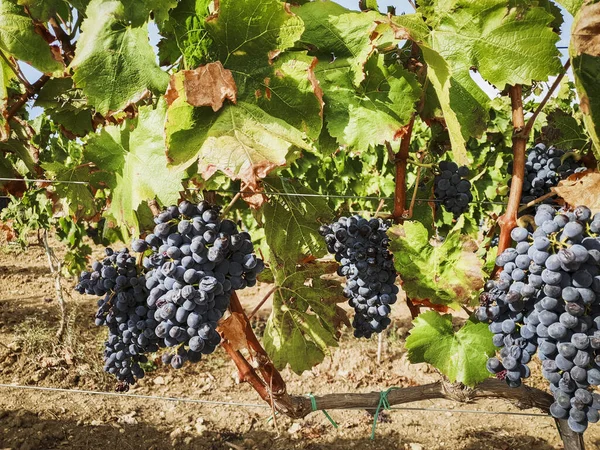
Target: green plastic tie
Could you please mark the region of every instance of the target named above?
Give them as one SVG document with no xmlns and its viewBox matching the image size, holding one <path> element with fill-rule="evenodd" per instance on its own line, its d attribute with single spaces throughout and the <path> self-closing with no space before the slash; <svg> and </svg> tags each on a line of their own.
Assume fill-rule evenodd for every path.
<svg viewBox="0 0 600 450">
<path fill-rule="evenodd" d="M 390 410 L 390 405 L 387 397 L 390 391 L 400 389 L 396 387 L 392 387 L 388 389 L 380 392 L 380 397 L 379 401 L 374 417 L 371 436 L 370 439 L 373 440 L 375 439 L 376 428 L 379 415 L 382 407 L 386 410 Z"/>
<path fill-rule="evenodd" d="M 314 412 L 319 410 L 317 407 L 317 403 L 315 398 L 313 394 L 309 392 L 308 397 L 310 398 L 311 402 L 312 411 Z M 324 414 L 325 416 L 333 426 L 333 427 L 337 429 L 338 425 L 327 412 L 326 410 L 321 410 Z"/>
</svg>

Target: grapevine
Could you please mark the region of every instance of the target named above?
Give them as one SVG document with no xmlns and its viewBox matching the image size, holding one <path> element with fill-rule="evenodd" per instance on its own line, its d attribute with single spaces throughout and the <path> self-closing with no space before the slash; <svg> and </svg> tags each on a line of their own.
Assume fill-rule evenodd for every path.
<svg viewBox="0 0 600 450">
<path fill-rule="evenodd" d="M 594 40 L 600 9 L 590 1 L 505 2 L 413 2 L 383 11 L 375 0 L 350 5 L 341 1 L 193 0 L 136 3 L 135 9 L 122 0 L 40 2 L 0 0 L 0 135 L 0 233 L 23 250 L 43 244 L 61 319 L 53 351 L 72 367 L 68 316 L 75 311 L 62 295 L 63 276 L 81 273 L 75 290 L 96 299 L 95 332 L 109 332 L 104 347 L 104 369 L 119 381 L 119 391 L 149 375 L 155 360 L 177 369 L 199 362 L 220 346 L 238 369 L 238 379 L 249 383 L 278 416 L 303 417 L 322 406 L 370 409 L 426 398 L 503 397 L 552 413 L 567 450 L 583 450 L 582 432 L 598 418 L 599 399 L 592 390 L 600 381 L 598 300 L 600 209 L 600 92 L 600 58 Z M 282 374 L 310 372 L 345 342 L 345 324 L 356 338 L 378 336 L 378 362 L 385 358 L 386 336 L 402 336 L 408 361 L 433 365 L 439 383 L 396 392 L 305 397 L 290 395 Z M 237 292 L 250 296 L 259 277 L 266 293 L 248 318 Z M 552 397 L 529 387 L 537 354 Z M 411 316 L 405 333 L 395 333 L 395 319 L 405 301 Z M 88 237 L 106 253 L 85 272 L 92 250 Z M 2 343 L 8 361 L 27 356 Z M 573 17 L 572 26 L 564 27 L 564 17 Z"/>
</svg>

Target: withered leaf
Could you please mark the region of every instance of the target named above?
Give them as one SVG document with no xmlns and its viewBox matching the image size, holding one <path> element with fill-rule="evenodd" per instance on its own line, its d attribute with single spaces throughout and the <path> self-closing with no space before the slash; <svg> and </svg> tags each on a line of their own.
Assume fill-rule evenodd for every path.
<svg viewBox="0 0 600 450">
<path fill-rule="evenodd" d="M 240 350 L 248 347 L 248 343 L 246 337 L 246 330 L 248 323 L 243 314 L 234 312 L 228 317 L 219 323 L 217 330 L 220 333 L 224 340 L 228 341 L 234 350 Z"/>
<path fill-rule="evenodd" d="M 572 175 L 565 180 L 560 181 L 558 185 L 551 190 L 566 201 L 565 202 L 573 206 L 584 205 L 591 209 L 593 213 L 600 212 L 600 173 L 593 171 L 587 171 Z"/>
<path fill-rule="evenodd" d="M 183 70 L 172 75 L 169 84 L 165 97 L 169 106 L 181 95 L 183 95 L 187 103 L 193 106 L 211 106 L 215 112 L 221 109 L 226 98 L 235 103 L 237 100 L 237 88 L 230 70 L 224 68 L 221 62 L 217 61 L 199 67 L 193 70 Z"/>
</svg>

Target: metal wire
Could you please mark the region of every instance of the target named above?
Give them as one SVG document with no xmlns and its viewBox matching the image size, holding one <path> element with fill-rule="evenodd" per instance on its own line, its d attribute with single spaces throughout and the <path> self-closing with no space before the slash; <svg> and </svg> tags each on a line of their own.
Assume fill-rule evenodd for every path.
<svg viewBox="0 0 600 450">
<path fill-rule="evenodd" d="M 305 197 L 324 198 L 357 199 L 365 200 L 394 201 L 394 197 L 362 196 L 356 195 L 324 194 L 299 193 L 279 192 L 260 192 L 248 191 L 226 190 L 214 190 L 213 192 L 221 193 L 242 194 L 248 195 L 261 194 L 269 196 Z M 81 181 L 59 180 L 35 179 L 7 178 L 0 178 L 0 181 L 14 181 L 39 182 L 53 184 L 70 184 L 89 185 L 89 182 Z M 507 205 L 507 202 L 497 202 L 485 201 L 474 201 L 469 203 L 489 204 L 498 205 Z M 420 202 L 429 202 L 440 203 L 444 201 L 439 199 L 416 198 L 415 201 Z M 188 190 L 202 190 L 199 188 L 188 188 Z M 521 205 L 526 205 L 526 203 L 521 203 Z"/>
<path fill-rule="evenodd" d="M 188 403 L 205 404 L 215 405 L 260 408 L 266 408 L 271 409 L 270 405 L 264 404 L 234 402 L 228 402 L 194 399 L 173 397 L 151 396 L 149 395 L 122 393 L 85 390 L 45 387 L 5 384 L 0 384 L 0 387 L 18 389 L 68 393 L 73 394 L 100 395 L 100 396 L 119 397 L 146 399 L 168 401 L 172 401 Z"/>
<path fill-rule="evenodd" d="M 89 185 L 89 182 L 81 181 L 59 180 L 36 179 L 14 178 L 0 178 L 0 181 L 14 181 L 35 182 L 39 182 L 55 184 L 72 184 Z"/>
<path fill-rule="evenodd" d="M 133 398 L 164 401 L 201 404 L 218 405 L 224 406 L 254 408 L 272 409 L 270 405 L 266 404 L 247 403 L 239 402 L 229 402 L 173 397 L 156 396 L 136 394 L 109 392 L 60 388 L 7 384 L 0 384 L 0 388 L 66 393 L 73 394 L 96 395 L 110 397 Z M 445 412 L 472 414 L 529 416 L 550 418 L 550 414 L 516 412 L 510 411 L 491 411 L 443 408 L 427 407 L 409 407 L 395 406 L 390 408 L 391 410 L 402 411 Z M 339 408 L 339 410 L 362 410 L 366 407 L 349 407 L 347 408 Z"/>
</svg>

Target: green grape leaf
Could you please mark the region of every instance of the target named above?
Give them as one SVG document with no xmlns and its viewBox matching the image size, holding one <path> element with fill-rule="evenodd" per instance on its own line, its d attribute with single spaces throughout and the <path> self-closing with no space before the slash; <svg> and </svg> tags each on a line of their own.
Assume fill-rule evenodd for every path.
<svg viewBox="0 0 600 450">
<path fill-rule="evenodd" d="M 365 77 L 363 69 L 366 62 L 375 49 L 375 45 L 372 41 L 371 33 L 376 27 L 375 21 L 384 17 L 377 11 L 361 12 L 353 12 L 330 0 L 307 3 L 298 8 L 292 10 L 301 17 L 304 22 L 305 30 L 300 39 L 300 43 L 304 45 L 322 60 L 345 59 L 351 74 L 350 78 L 351 84 L 358 85 Z"/>
<path fill-rule="evenodd" d="M 600 159 L 600 93 L 598 89 L 598 81 L 600 77 L 600 27 L 598 23 L 600 16 L 600 3 L 583 6 L 574 19 L 572 30 L 572 37 L 569 49 L 575 82 L 580 101 L 580 109 L 583 114 L 583 121 L 594 145 L 595 156 Z"/>
<path fill-rule="evenodd" d="M 457 0 L 451 12 L 443 17 L 438 26 L 431 32 L 430 41 L 431 47 L 447 60 L 452 69 L 452 73 L 464 86 L 470 67 L 475 67 L 487 81 L 501 89 L 508 85 L 524 84 L 531 85 L 534 80 L 546 80 L 549 76 L 557 74 L 561 70 L 560 53 L 556 47 L 559 37 L 549 25 L 554 20 L 554 16 L 541 7 L 531 6 L 531 2 L 517 1 L 515 6 L 509 8 L 505 0 L 484 0 L 473 2 L 466 0 Z M 467 86 L 467 91 L 472 92 L 476 85 Z"/>
<path fill-rule="evenodd" d="M 316 264 L 311 264 L 309 268 L 298 270 L 294 266 L 290 271 L 274 270 L 276 288 L 273 297 L 273 308 L 264 332 L 263 343 L 276 368 L 283 369 L 287 364 L 298 375 L 323 361 L 330 348 L 338 345 L 334 325 L 345 317 L 345 313 L 336 304 L 346 300 L 334 292 L 341 292 L 339 284 L 319 278 L 323 270 Z"/>
<path fill-rule="evenodd" d="M 495 354 L 496 349 L 492 341 L 492 336 L 487 324 L 468 321 L 456 333 L 453 329 L 451 314 L 441 315 L 433 310 L 420 314 L 413 322 L 413 327 L 406 341 L 409 359 L 411 363 L 429 363 L 447 376 L 450 382 L 459 382 L 471 387 L 491 376 L 486 367 L 487 359 Z"/>
<path fill-rule="evenodd" d="M 587 144 L 589 139 L 582 125 L 572 114 L 557 109 L 547 114 L 547 125 L 542 128 L 542 136 L 548 136 L 547 143 L 564 150 L 581 149 Z"/>
<path fill-rule="evenodd" d="M 76 86 L 82 89 L 91 104 L 102 114 L 123 109 L 128 105 L 139 100 L 149 91 L 163 94 L 169 81 L 169 76 L 156 65 L 154 52 L 148 40 L 147 24 L 136 27 L 132 26 L 122 3 L 117 1 L 92 0 L 86 11 L 87 16 L 82 25 L 82 31 L 71 67 L 74 71 L 73 78 Z"/>
<path fill-rule="evenodd" d="M 162 133 L 166 111 L 166 103 L 162 99 L 155 110 L 150 106 L 141 107 L 137 118 L 127 121 L 121 125 L 105 127 L 100 133 L 91 137 L 85 148 L 85 157 L 96 165 L 99 170 L 106 174 L 105 180 L 112 190 L 112 200 L 108 213 L 114 217 L 120 225 L 126 225 L 134 235 L 139 228 L 136 212 L 144 201 L 157 198 L 162 204 L 172 204 L 178 202 L 183 173 L 170 171 L 166 166 L 164 137 Z"/>
<path fill-rule="evenodd" d="M 12 81 L 16 78 L 14 73 L 4 59 L 0 59 L 0 142 L 8 139 L 10 132 L 10 128 L 5 116 L 8 98 L 8 88 Z"/>
<path fill-rule="evenodd" d="M 64 66 L 62 62 L 56 59 L 61 57 L 55 55 L 51 48 L 41 35 L 37 33 L 33 21 L 26 13 L 23 7 L 17 5 L 10 0 L 0 0 L 0 50 L 20 60 L 28 63 L 35 68 L 45 73 L 50 73 L 63 70 Z"/>
<path fill-rule="evenodd" d="M 294 149 L 310 149 L 311 147 L 304 134 L 283 121 L 269 115 L 257 106 L 243 102 L 225 106 L 217 116 L 208 108 L 195 108 L 185 105 L 178 98 L 169 109 L 166 127 L 167 140 L 169 148 L 168 156 L 172 165 L 186 168 L 198 159 L 199 170 L 205 179 L 209 179 L 216 171 L 221 171 L 233 179 L 239 179 L 251 190 L 258 190 L 258 180 L 265 177 L 274 169 L 286 165 L 288 158 L 292 158 Z M 170 113 L 173 108 L 174 116 Z"/>
<path fill-rule="evenodd" d="M 208 35 L 205 25 L 206 18 L 210 15 L 209 10 L 209 4 L 212 4 L 213 0 L 181 0 L 169 14 L 167 20 L 162 23 L 157 23 L 162 37 L 158 44 L 158 53 L 161 66 L 169 66 L 175 64 L 179 58 L 183 55 L 183 68 L 193 68 L 206 63 L 209 59 L 209 50 L 212 44 L 212 40 Z"/>
<path fill-rule="evenodd" d="M 86 101 L 83 97 L 82 91 L 74 87 L 72 79 L 68 78 L 52 78 L 45 84 L 36 98 L 34 105 L 35 106 L 44 108 L 44 112 L 53 120 L 60 125 L 68 132 L 76 136 L 82 137 L 88 134 L 93 128 L 92 118 L 93 110 L 87 106 Z"/>
<path fill-rule="evenodd" d="M 553 0 L 567 10 L 571 15 L 575 16 L 579 11 L 585 1 L 586 0 Z"/>
<path fill-rule="evenodd" d="M 319 196 L 313 191 L 284 178 L 269 177 L 265 179 L 263 184 L 267 193 L 271 194 L 267 203 L 263 205 L 265 238 L 271 254 L 277 264 L 299 264 L 308 258 L 320 258 L 328 252 L 323 238 L 317 230 L 321 224 L 330 223 L 333 219 L 333 213 L 325 198 Z"/>
<path fill-rule="evenodd" d="M 394 255 L 395 266 L 403 281 L 403 288 L 409 298 L 422 299 L 427 299 L 434 304 L 441 304 L 457 309 L 460 304 L 469 304 L 476 296 L 479 290 L 483 287 L 484 275 L 481 265 L 481 261 L 476 257 L 477 246 L 469 237 L 461 235 L 457 228 L 453 229 L 446 237 L 443 243 L 431 241 L 428 230 L 419 222 L 408 221 L 403 224 L 392 227 L 388 232 L 391 241 L 390 250 Z"/>
<path fill-rule="evenodd" d="M 54 185 L 55 192 L 60 199 L 66 214 L 70 215 L 78 220 L 85 219 L 90 219 L 97 214 L 97 210 L 93 195 L 88 184 L 58 183 Z M 85 182 L 86 183 L 90 181 L 90 172 L 89 167 L 77 167 L 65 169 L 64 162 L 51 162 L 42 164 L 42 167 L 53 179 Z"/>
<path fill-rule="evenodd" d="M 323 101 L 321 88 L 315 76 L 314 69 L 317 62 L 316 58 L 307 56 L 305 52 L 288 52 L 279 56 L 272 63 L 259 66 L 255 63 L 251 66 L 234 70 L 234 76 L 238 89 L 238 98 L 243 101 L 257 105 L 269 115 L 285 121 L 290 125 L 303 132 L 310 138 L 314 140 L 318 138 L 322 127 Z"/>
<path fill-rule="evenodd" d="M 213 41 L 217 44 L 216 49 L 219 58 L 227 68 L 245 70 L 249 67 L 256 66 L 263 66 L 271 61 L 281 52 L 293 46 L 300 37 L 304 29 L 303 21 L 290 11 L 286 5 L 278 0 L 219 0 L 218 5 L 218 10 L 206 20 L 206 27 Z"/>
<path fill-rule="evenodd" d="M 285 166 L 290 153 L 294 148 L 307 149 L 311 148 L 306 139 L 305 135 L 282 120 L 270 116 L 256 106 L 240 102 L 237 106 L 227 106 L 212 125 L 200 150 L 199 168 L 204 178 L 208 180 L 218 169 L 233 179 L 239 179 L 252 190 L 257 190 L 259 179 L 265 177 L 269 172 L 278 167 Z"/>
<path fill-rule="evenodd" d="M 42 22 L 46 22 L 51 17 L 58 13 L 63 17 L 68 18 L 69 9 L 67 3 L 63 0 L 18 0 L 17 3 L 21 6 L 26 7 L 33 18 Z"/>
<path fill-rule="evenodd" d="M 442 111 L 444 116 L 444 121 L 447 127 L 455 162 L 461 165 L 469 165 L 469 160 L 465 144 L 465 138 L 462 125 L 459 120 L 457 113 L 453 107 L 451 95 L 452 78 L 450 68 L 445 60 L 439 53 L 423 44 L 420 44 L 424 59 L 427 64 L 427 75 L 429 81 L 435 90 Z M 461 102 L 461 98 L 457 101 Z"/>
<path fill-rule="evenodd" d="M 414 75 L 396 65 L 386 66 L 383 55 L 373 55 L 365 65 L 366 78 L 356 89 L 352 82 L 353 72 L 346 59 L 338 59 L 334 63 L 320 62 L 316 69 L 316 74 L 323 88 L 325 104 L 325 116 L 329 133 L 341 143 L 363 150 L 371 146 L 398 139 L 406 132 L 405 128 L 415 110 L 415 105 L 420 97 L 421 89 Z"/>
</svg>

